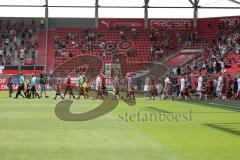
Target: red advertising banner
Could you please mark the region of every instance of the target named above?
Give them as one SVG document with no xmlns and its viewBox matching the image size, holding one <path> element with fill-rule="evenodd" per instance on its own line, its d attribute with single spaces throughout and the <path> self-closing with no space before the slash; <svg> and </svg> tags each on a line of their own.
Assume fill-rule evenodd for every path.
<svg viewBox="0 0 240 160">
<path fill-rule="evenodd" d="M 112 29 L 117 28 L 122 26 L 130 28 L 144 29 L 144 19 L 99 19 L 99 28 L 102 29 Z M 149 19 L 148 27 L 150 28 L 155 27 L 155 28 L 162 27 L 172 27 L 173 25 L 177 28 L 183 28 L 187 25 L 188 27 L 192 27 L 193 25 L 193 20 L 191 19 Z"/>
<path fill-rule="evenodd" d="M 0 91 L 7 90 L 8 90 L 7 83 L 8 85 L 8 79 L 6 78 L 0 78 Z M 14 91 L 15 90 L 17 89 L 17 85 L 15 84 L 13 84 Z"/>
<path fill-rule="evenodd" d="M 35 70 L 35 73 L 34 70 L 21 70 L 21 73 L 24 75 L 30 75 L 34 73 L 34 74 L 38 75 L 44 71 L 42 70 Z M 3 70 L 3 72 L 2 70 L 3 74 L 8 75 L 18 75 L 19 73 L 19 71 L 17 70 Z"/>
<path fill-rule="evenodd" d="M 112 29 L 124 26 L 124 27 L 141 29 L 144 28 L 144 19 L 116 19 L 110 18 L 112 19 L 105 18 L 107 19 L 99 19 L 99 28 L 102 29 Z M 191 28 L 192 26 L 193 28 L 193 19 L 180 19 L 182 18 L 176 19 L 164 19 L 158 18 L 160 19 L 149 19 L 148 23 L 148 27 L 150 28 L 155 27 L 155 28 L 164 27 L 168 27 L 168 28 L 173 26 L 177 28 L 178 29 L 183 29 L 187 26 Z M 217 27 L 221 24 L 226 26 L 229 25 L 236 26 L 240 25 L 240 16 L 233 16 L 229 17 L 225 17 L 207 18 L 199 18 L 198 20 L 198 24 L 199 28 L 207 28 L 209 22 L 211 23 L 212 27 Z"/>
<path fill-rule="evenodd" d="M 202 18 L 198 20 L 198 27 L 201 28 L 206 28 L 208 27 L 208 23 L 210 23 L 212 26 L 213 27 L 215 28 L 219 26 L 219 25 L 228 26 L 239 26 L 240 24 L 240 16 L 234 16 L 230 17 L 225 17 L 209 18 Z"/>
</svg>

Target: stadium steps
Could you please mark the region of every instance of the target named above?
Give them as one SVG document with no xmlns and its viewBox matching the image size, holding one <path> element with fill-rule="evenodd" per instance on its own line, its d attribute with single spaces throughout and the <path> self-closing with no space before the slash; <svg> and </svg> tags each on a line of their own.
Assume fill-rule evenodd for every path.
<svg viewBox="0 0 240 160">
<path fill-rule="evenodd" d="M 48 35 L 48 50 L 47 65 L 47 71 L 49 72 L 53 72 L 55 68 L 55 54 L 54 43 L 56 32 L 55 30 L 49 30 Z"/>
<path fill-rule="evenodd" d="M 45 58 L 44 60 L 45 54 L 45 37 L 46 39 L 45 31 L 41 30 L 39 33 L 39 40 L 38 45 L 40 46 L 38 46 L 37 65 L 42 65 L 44 66 L 45 64 L 45 60 L 44 62 Z"/>
</svg>

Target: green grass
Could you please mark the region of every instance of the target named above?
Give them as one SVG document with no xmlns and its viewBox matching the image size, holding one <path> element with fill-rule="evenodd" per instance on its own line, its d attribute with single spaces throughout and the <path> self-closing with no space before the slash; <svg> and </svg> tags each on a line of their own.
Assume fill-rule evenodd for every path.
<svg viewBox="0 0 240 160">
<path fill-rule="evenodd" d="M 129 106 L 120 100 L 116 109 L 109 113 L 103 116 L 93 120 L 84 122 L 68 122 L 60 120 L 56 117 L 54 110 L 57 103 L 62 100 L 44 99 L 37 100 L 19 99 L 9 99 L 6 92 L 0 92 L 0 160 L 7 160 L 91 160 L 97 159 L 104 160 L 173 160 L 238 160 L 240 157 L 240 113 L 238 109 L 240 102 L 222 102 L 218 101 L 208 102 L 202 102 L 194 101 L 190 102 L 170 101 L 162 101 L 158 100 L 152 101 L 142 98 L 138 98 L 136 102 L 136 106 Z M 122 120 L 120 116 L 136 114 L 141 111 L 142 115 L 148 115 L 161 113 L 168 114 L 189 114 L 191 109 L 191 114 L 192 120 L 174 121 L 152 121 Z M 101 103 L 101 100 L 80 100 L 74 102 L 71 108 L 72 112 L 76 113 L 89 111 Z"/>
</svg>

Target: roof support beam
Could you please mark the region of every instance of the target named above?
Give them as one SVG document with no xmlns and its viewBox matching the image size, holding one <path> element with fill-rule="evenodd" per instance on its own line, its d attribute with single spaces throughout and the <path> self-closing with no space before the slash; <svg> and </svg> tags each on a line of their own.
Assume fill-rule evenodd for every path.
<svg viewBox="0 0 240 160">
<path fill-rule="evenodd" d="M 194 13 L 193 18 L 194 16 L 194 21 L 193 26 L 195 30 L 197 28 L 198 14 L 198 10 L 199 6 L 198 5 L 200 1 L 201 0 L 189 0 L 189 1 L 192 5 L 194 9 Z"/>
<path fill-rule="evenodd" d="M 45 73 L 47 70 L 47 64 L 48 50 L 48 27 L 49 29 L 48 22 L 49 15 L 48 6 L 48 0 L 45 0 L 45 38 L 46 36 L 45 43 L 45 60 L 44 58 L 45 62 Z"/>
<path fill-rule="evenodd" d="M 95 0 L 95 28 L 98 28 L 99 26 L 99 10 L 98 12 L 99 4 L 99 0 Z"/>
<path fill-rule="evenodd" d="M 229 0 L 229 1 L 237 4 L 240 5 L 240 2 L 236 0 Z"/>
<path fill-rule="evenodd" d="M 144 0 L 145 4 L 144 2 L 145 6 L 144 4 L 144 28 L 148 28 L 148 8 L 149 6 L 148 5 L 150 0 Z"/>
<path fill-rule="evenodd" d="M 48 8 L 95 8 L 95 6 L 59 6 L 49 5 Z M 97 8 L 144 8 L 144 6 L 100 6 Z M 45 7 L 45 4 L 44 6 L 40 5 L 0 5 L 0 7 Z M 177 8 L 183 8 L 181 9 L 187 8 L 185 9 L 189 8 L 193 8 L 195 7 L 190 7 L 174 6 L 148 6 L 148 8 L 174 8 L 172 9 Z M 214 7 L 204 7 L 198 6 L 198 8 L 205 9 L 240 9 L 240 7 L 216 7 L 218 6 Z"/>
</svg>

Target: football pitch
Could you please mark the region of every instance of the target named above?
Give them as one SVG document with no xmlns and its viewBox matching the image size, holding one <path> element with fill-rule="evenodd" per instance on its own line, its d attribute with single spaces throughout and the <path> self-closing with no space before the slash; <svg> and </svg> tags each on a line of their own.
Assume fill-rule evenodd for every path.
<svg viewBox="0 0 240 160">
<path fill-rule="evenodd" d="M 65 121 L 61 120 L 57 117 L 55 108 L 61 100 L 53 100 L 53 93 L 49 93 L 50 98 L 46 99 L 15 99 L 7 97 L 7 92 L 0 92 L 0 160 L 96 160 L 170 160 L 240 160 L 240 101 L 198 101 L 194 100 L 190 102 L 176 101 L 169 100 L 165 101 L 159 100 L 151 101 L 143 97 L 137 97 L 135 105 L 130 105 L 122 100 L 118 100 L 117 106 L 107 113 L 96 118 L 86 121 Z M 100 100 L 94 100 L 90 99 L 86 100 L 74 100 L 70 109 L 72 113 L 84 113 L 92 110 L 103 102 Z"/>
</svg>

